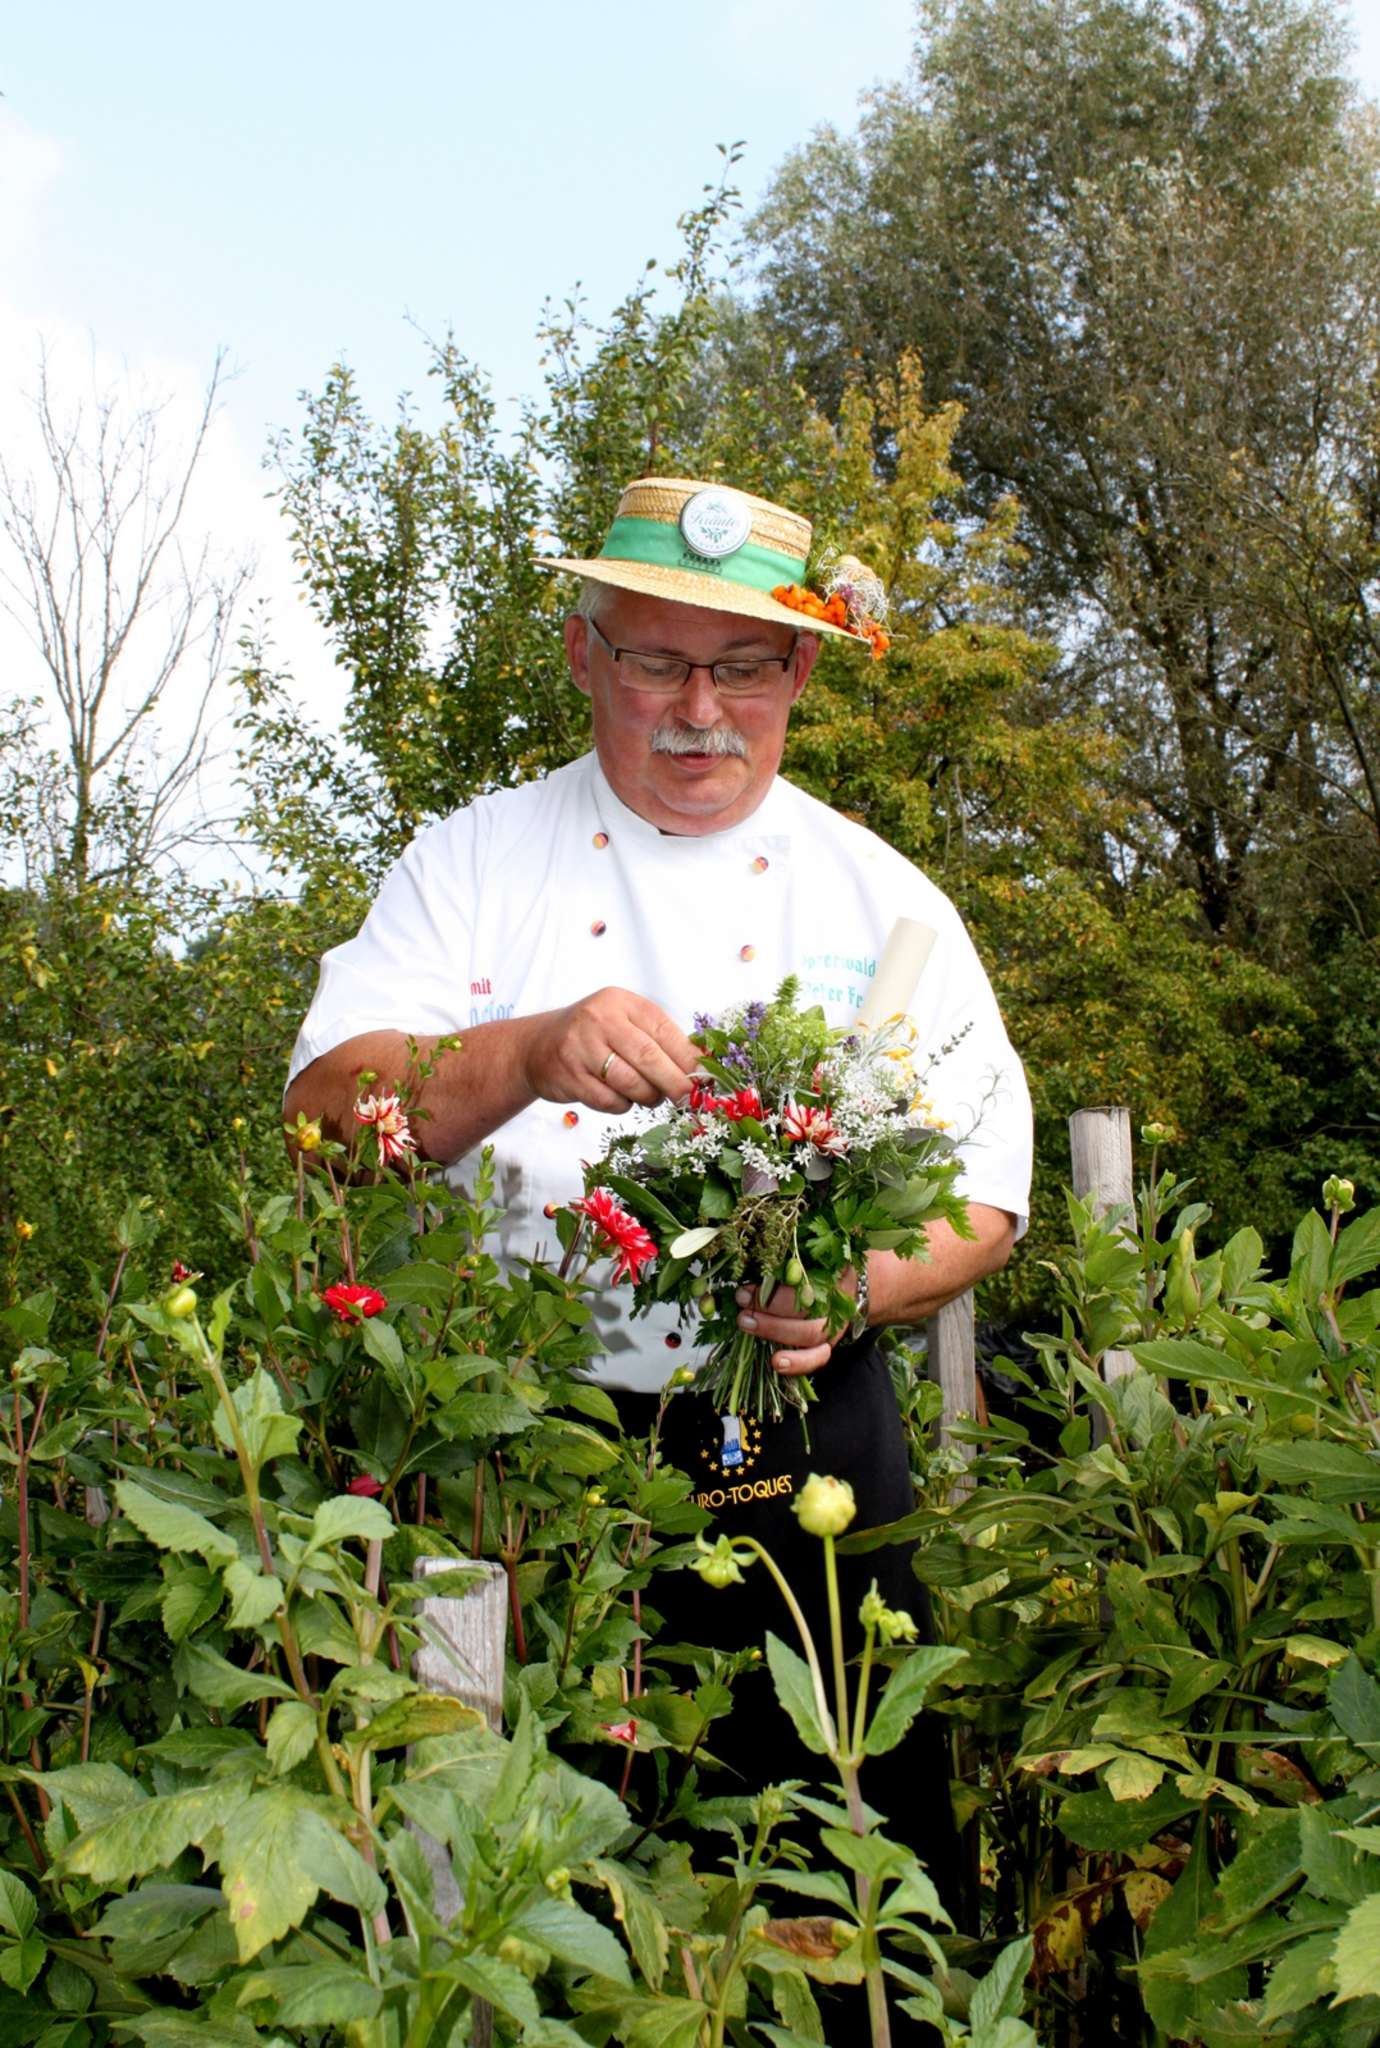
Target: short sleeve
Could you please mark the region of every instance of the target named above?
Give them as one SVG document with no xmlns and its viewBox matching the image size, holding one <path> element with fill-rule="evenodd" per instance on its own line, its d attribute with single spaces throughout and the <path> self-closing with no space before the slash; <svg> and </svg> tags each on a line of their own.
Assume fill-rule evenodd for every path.
<svg viewBox="0 0 1380 2048">
<path fill-rule="evenodd" d="M 922 1048 L 935 1059 L 924 1086 L 957 1143 L 964 1170 L 960 1188 L 969 1201 L 1005 1210 L 1017 1216 L 1022 1232 L 1028 1217 L 1033 1160 L 1033 1119 L 1028 1087 L 1021 1060 L 1010 1043 L 991 985 L 971 939 L 956 912 L 946 903 L 948 913 L 916 994 L 915 1013 Z"/>
<path fill-rule="evenodd" d="M 474 933 L 474 907 L 478 900 L 488 833 L 484 807 L 476 803 L 420 834 L 390 871 L 357 935 L 323 955 L 316 991 L 294 1047 L 288 1081 L 333 1047 L 365 1032 L 387 1029 L 426 1035 L 456 1031 L 464 1020 Z"/>
</svg>

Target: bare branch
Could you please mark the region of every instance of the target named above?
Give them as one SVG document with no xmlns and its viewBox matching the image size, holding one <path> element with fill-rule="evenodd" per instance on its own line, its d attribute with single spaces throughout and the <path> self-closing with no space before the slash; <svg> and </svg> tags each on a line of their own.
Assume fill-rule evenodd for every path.
<svg viewBox="0 0 1380 2048">
<path fill-rule="evenodd" d="M 208 720 L 252 567 L 246 560 L 220 561 L 207 537 L 187 547 L 182 529 L 226 376 L 224 353 L 217 355 L 189 431 L 179 442 L 167 434 L 168 401 L 93 384 L 89 401 L 72 403 L 60 399 L 47 349 L 41 351 L 31 405 L 39 452 L 35 474 L 23 474 L 0 458 L 0 606 L 18 625 L 43 665 L 66 756 L 60 809 L 65 839 L 53 862 L 80 879 L 148 865 L 179 843 L 203 837 L 206 820 L 180 827 L 172 821 L 209 760 Z M 177 740 L 165 751 L 157 728 L 160 713 L 176 705 Z"/>
</svg>

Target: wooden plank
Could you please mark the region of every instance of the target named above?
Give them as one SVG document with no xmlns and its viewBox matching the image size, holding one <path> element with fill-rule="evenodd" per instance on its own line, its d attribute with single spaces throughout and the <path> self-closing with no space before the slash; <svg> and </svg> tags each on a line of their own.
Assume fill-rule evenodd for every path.
<svg viewBox="0 0 1380 2048">
<path fill-rule="evenodd" d="M 1076 1111 L 1069 1118 L 1073 1192 L 1082 1200 L 1092 1195 L 1095 1215 L 1102 1218 L 1112 1208 L 1122 1207 L 1134 1214 L 1132 1141 L 1129 1109 L 1121 1106 L 1103 1106 Z M 1131 1352 L 1114 1348 L 1104 1353 L 1102 1361 L 1103 1378 L 1110 1381 L 1138 1370 Z M 1125 1235 L 1129 1238 L 1134 1234 L 1128 1226 Z"/>
<path fill-rule="evenodd" d="M 455 1697 L 480 1710 L 495 1731 L 501 1730 L 508 1613 L 507 1577 L 501 1564 L 486 1563 L 470 1567 L 479 1583 L 467 1596 L 426 1598 L 417 1603 L 417 1619 L 425 1637 L 412 1656 L 412 1677 L 426 1690 Z M 421 1828 L 412 1828 L 434 1879 L 436 1912 L 443 1923 L 450 1924 L 463 1908 L 463 1898 L 446 1850 Z M 478 2001 L 474 2009 L 470 2048 L 492 2048 L 493 2016 L 490 2007 Z M 450 1557 L 421 1557 L 414 1562 L 414 1578 L 455 1570 L 460 1561 Z"/>
<path fill-rule="evenodd" d="M 943 1406 L 939 1423 L 939 1439 L 942 1447 L 955 1449 L 966 1462 L 971 1462 L 976 1446 L 953 1439 L 953 1429 L 956 1422 L 972 1423 L 978 1415 L 976 1364 L 974 1295 L 970 1289 L 940 1308 L 927 1325 L 930 1376 L 941 1388 Z M 949 1498 L 958 1498 L 971 1489 L 972 1479 L 966 1476 L 956 1479 Z"/>
</svg>

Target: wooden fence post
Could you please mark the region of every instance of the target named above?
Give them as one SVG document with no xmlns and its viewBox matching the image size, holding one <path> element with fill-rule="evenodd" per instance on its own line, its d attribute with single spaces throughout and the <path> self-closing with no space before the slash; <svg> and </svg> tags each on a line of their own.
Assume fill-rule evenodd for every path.
<svg viewBox="0 0 1380 2048">
<path fill-rule="evenodd" d="M 955 1449 L 966 1462 L 973 1460 L 975 1445 L 953 1439 L 953 1425 L 959 1421 L 974 1422 L 978 1413 L 977 1392 L 974 1297 L 971 1289 L 941 1307 L 927 1325 L 929 1374 L 941 1387 L 943 1402 L 939 1425 L 940 1445 Z M 956 1480 L 949 1494 L 952 1501 L 971 1489 L 972 1479 L 964 1475 Z"/>
<path fill-rule="evenodd" d="M 417 1603 L 415 1618 L 425 1637 L 412 1656 L 412 1676 L 424 1690 L 452 1696 L 481 1711 L 494 1731 L 501 1730 L 508 1610 L 507 1576 L 501 1564 L 471 1565 L 451 1557 L 424 1556 L 414 1560 L 414 1578 L 465 1568 L 473 1573 L 477 1584 L 465 1596 L 425 1598 Z M 412 1828 L 434 1878 L 436 1915 L 448 1925 L 462 1909 L 463 1899 L 449 1858 L 442 1845 L 420 1828 Z M 471 2037 L 472 2048 L 491 2048 L 493 2025 L 492 2009 L 477 2001 Z"/>
<path fill-rule="evenodd" d="M 1080 1200 L 1093 1196 L 1095 1216 L 1101 1217 L 1118 1205 L 1133 1212 L 1133 1176 L 1130 1113 L 1126 1107 L 1110 1106 L 1075 1111 L 1069 1118 L 1073 1191 Z M 1103 1379 L 1111 1381 L 1137 1370 L 1136 1360 L 1127 1349 L 1111 1349 L 1102 1356 Z"/>
</svg>

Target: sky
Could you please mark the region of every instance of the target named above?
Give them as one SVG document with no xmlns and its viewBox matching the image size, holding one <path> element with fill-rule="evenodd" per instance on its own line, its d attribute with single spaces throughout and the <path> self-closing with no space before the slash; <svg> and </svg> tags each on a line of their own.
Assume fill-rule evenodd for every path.
<svg viewBox="0 0 1380 2048">
<path fill-rule="evenodd" d="M 21 463 L 29 451 L 26 401 L 41 340 L 50 349 L 55 385 L 78 396 L 95 381 L 170 395 L 169 431 L 187 418 L 219 349 L 233 369 L 189 518 L 258 562 L 256 590 L 269 607 L 282 660 L 318 717 L 333 718 L 344 695 L 326 646 L 298 597 L 263 458 L 270 433 L 298 423 L 299 399 L 344 355 L 375 412 L 387 414 L 400 391 L 424 387 L 425 334 L 453 333 L 505 402 L 539 388 L 537 325 L 544 298 L 580 289 L 596 322 L 636 283 L 648 259 L 675 255 L 675 220 L 719 173 L 718 143 L 747 143 L 737 179 L 750 206 L 787 153 L 823 122 L 850 129 L 865 91 L 906 71 L 913 39 L 913 0 L 734 0 L 720 7 L 654 9 L 643 0 L 517 0 L 479 7 L 466 0 L 398 0 L 387 10 L 355 0 L 246 0 L 230 13 L 155 0 L 67 0 L 60 6 L 9 8 L 0 46 L 0 454 Z M 1356 0 L 1357 77 L 1380 98 L 1380 5 Z M 38 677 L 14 631 L 0 628 L 0 686 L 6 696 Z"/>
</svg>

